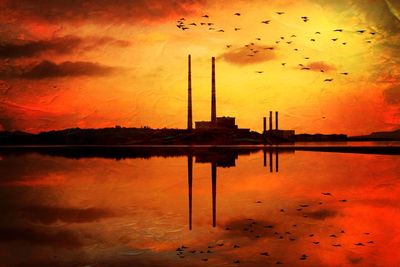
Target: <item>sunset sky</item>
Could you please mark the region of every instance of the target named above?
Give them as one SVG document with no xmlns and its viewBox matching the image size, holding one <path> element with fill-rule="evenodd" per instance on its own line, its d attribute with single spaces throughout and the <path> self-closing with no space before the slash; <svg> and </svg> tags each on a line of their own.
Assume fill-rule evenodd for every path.
<svg viewBox="0 0 400 267">
<path fill-rule="evenodd" d="M 280 127 L 287 129 L 295 129 L 297 133 L 330 133 L 365 134 L 375 131 L 399 129 L 400 122 L 400 2 L 396 0 L 290 0 L 286 1 L 158 0 L 60 0 L 46 1 L 24 0 L 0 0 L 0 130 L 18 130 L 34 132 L 77 127 L 86 128 L 112 127 L 118 125 L 129 127 L 186 128 L 187 86 L 187 54 L 192 56 L 193 114 L 194 120 L 210 120 L 211 70 L 211 57 L 216 56 L 217 116 L 235 116 L 239 127 L 261 131 L 263 118 L 271 110 L 280 112 Z M 177 26 L 179 20 L 190 29 L 183 30 Z"/>
</svg>

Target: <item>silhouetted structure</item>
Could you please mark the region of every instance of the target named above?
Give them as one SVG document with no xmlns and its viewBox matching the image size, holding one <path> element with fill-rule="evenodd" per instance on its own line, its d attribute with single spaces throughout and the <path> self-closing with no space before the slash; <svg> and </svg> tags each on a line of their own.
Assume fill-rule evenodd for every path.
<svg viewBox="0 0 400 267">
<path fill-rule="evenodd" d="M 288 141 L 293 142 L 295 138 L 295 131 L 293 130 L 280 130 L 278 124 L 278 111 L 275 111 L 275 129 L 272 129 L 272 123 L 273 125 L 272 118 L 272 111 L 270 111 L 269 114 L 269 130 L 266 135 L 266 139 L 268 139 L 270 143 L 274 143 L 282 141 Z"/>
<path fill-rule="evenodd" d="M 187 117 L 188 115 L 187 122 L 187 130 L 191 131 L 192 129 L 192 95 L 191 76 L 191 55 L 188 55 L 188 112 Z"/>
<path fill-rule="evenodd" d="M 228 116 L 217 117 L 216 104 L 216 88 L 215 65 L 215 57 L 212 57 L 212 69 L 211 73 L 212 77 L 211 82 L 211 117 L 210 121 L 199 121 L 195 122 L 195 129 L 206 129 L 233 130 L 237 130 L 241 132 L 249 132 L 251 129 L 239 129 L 235 122 L 235 117 L 226 117 Z"/>
</svg>

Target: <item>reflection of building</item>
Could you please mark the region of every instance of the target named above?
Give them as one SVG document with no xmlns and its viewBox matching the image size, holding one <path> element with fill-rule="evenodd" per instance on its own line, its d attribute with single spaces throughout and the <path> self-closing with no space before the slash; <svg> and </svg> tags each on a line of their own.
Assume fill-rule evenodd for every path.
<svg viewBox="0 0 400 267">
<path fill-rule="evenodd" d="M 240 153 L 236 151 L 228 151 L 215 151 L 213 152 L 209 151 L 201 153 L 196 153 L 195 158 L 196 156 L 195 163 L 210 163 L 211 165 L 212 199 L 212 227 L 216 227 L 217 222 L 216 221 L 217 213 L 216 215 L 217 205 L 217 167 L 235 167 L 235 161 L 238 157 L 239 154 L 251 154 L 249 153 Z M 189 207 L 188 211 L 189 213 L 189 230 L 192 230 L 192 202 L 193 170 L 193 154 L 190 152 L 187 157 L 188 183 L 188 203 Z M 269 153 L 269 160 L 270 172 L 273 172 L 273 167 L 275 167 L 275 172 L 278 172 L 279 163 L 278 159 L 278 153 L 285 153 L 282 151 L 278 151 L 278 149 L 268 149 Z M 263 155 L 264 167 L 268 166 L 267 165 L 267 149 L 263 148 Z M 294 152 L 294 150 L 289 149 L 285 151 L 286 152 Z M 275 165 L 273 158 L 275 155 Z"/>
</svg>

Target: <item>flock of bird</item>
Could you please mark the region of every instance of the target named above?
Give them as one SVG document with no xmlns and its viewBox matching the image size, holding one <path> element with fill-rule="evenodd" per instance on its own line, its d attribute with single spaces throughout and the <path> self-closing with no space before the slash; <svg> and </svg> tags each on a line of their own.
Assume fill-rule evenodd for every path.
<svg viewBox="0 0 400 267">
<path fill-rule="evenodd" d="M 313 246 L 319 246 L 324 243 L 317 239 L 318 235 L 308 231 L 307 229 L 301 230 L 302 225 L 300 221 L 291 225 L 290 229 L 286 229 L 278 231 L 278 224 L 267 224 L 261 221 L 259 222 L 251 217 L 243 220 L 243 224 L 226 225 L 224 231 L 241 231 L 246 236 L 254 240 L 268 237 L 272 239 L 285 240 L 292 242 L 303 238 L 307 242 L 311 242 Z M 191 248 L 185 245 L 179 246 L 176 250 L 176 255 L 181 259 L 196 255 L 202 261 L 207 262 L 212 255 L 218 253 L 220 249 L 225 246 L 233 250 L 238 250 L 244 247 L 239 243 L 225 242 L 221 240 L 209 244 L 200 249 Z M 340 228 L 335 231 L 319 237 L 331 239 L 330 244 L 333 247 L 344 247 L 344 244 L 337 241 L 348 232 Z M 313 213 L 308 209 L 312 208 L 312 204 L 306 204 L 302 203 L 295 207 L 293 211 L 282 209 L 278 210 L 280 214 L 285 215 L 292 212 L 300 212 L 303 218 L 308 218 L 308 214 Z M 260 260 L 264 257 L 268 258 L 277 264 L 284 264 L 284 260 L 270 252 L 260 249 L 259 254 Z M 374 241 L 366 238 L 371 235 L 368 231 L 361 234 L 365 238 L 363 242 L 356 241 L 353 245 L 356 247 L 363 247 L 369 245 L 373 245 Z M 333 200 L 331 192 L 321 192 L 326 197 L 331 197 L 330 200 L 341 202 L 347 202 L 346 198 Z M 311 254 L 302 253 L 297 259 L 304 261 L 312 257 Z M 232 258 L 232 263 L 236 264 L 245 263 L 248 259 Z M 314 204 L 317 207 L 321 207 L 325 202 L 320 201 Z M 262 204 L 263 202 L 259 200 L 254 204 Z M 302 232 L 306 232 L 305 236 L 301 237 Z M 254 262 L 254 257 L 250 260 Z"/>
<path fill-rule="evenodd" d="M 295 43 L 294 41 L 297 36 L 296 34 L 293 34 L 288 37 L 282 36 L 277 40 L 275 40 L 275 46 L 265 46 L 256 44 L 257 41 L 261 41 L 261 37 L 256 37 L 255 40 L 243 46 L 248 49 L 247 57 L 255 57 L 260 54 L 264 52 L 270 51 L 276 49 L 279 44 L 284 44 L 291 45 Z M 214 32 L 224 33 L 226 30 L 222 28 L 216 28 L 216 24 L 210 21 L 210 15 L 203 15 L 202 18 L 203 21 L 198 23 L 192 22 L 186 22 L 186 18 L 180 18 L 177 22 L 176 26 L 180 29 L 184 31 L 192 29 L 195 27 L 204 27 L 210 31 L 216 31 Z M 329 72 L 322 67 L 318 70 L 303 63 L 300 63 L 295 67 L 301 70 L 312 70 L 322 72 L 320 73 Z M 313 43 L 318 41 L 318 37 L 323 33 L 321 31 L 317 31 L 314 33 L 315 37 L 310 38 L 309 41 Z M 340 38 L 335 36 L 330 41 L 340 43 L 344 46 L 348 44 L 348 42 L 344 40 L 340 42 Z M 368 31 L 360 28 L 360 30 L 352 31 L 353 33 L 362 35 Z M 340 28 L 338 29 L 333 29 L 332 32 L 337 33 L 350 32 Z M 299 19 L 306 23 L 311 19 L 307 16 L 303 16 L 299 18 Z M 272 23 L 272 19 L 260 21 L 260 23 L 268 25 Z M 335 79 L 331 77 L 328 77 L 323 80 L 325 82 L 331 82 Z M 275 13 L 279 16 L 284 16 L 286 13 L 282 11 L 279 11 Z M 233 27 L 233 31 L 239 31 L 243 29 L 240 27 Z M 377 34 L 376 32 L 372 31 L 368 33 L 371 37 Z M 265 72 L 262 70 L 256 70 L 254 73 L 261 74 Z M 339 74 L 347 76 L 350 73 L 346 72 L 340 72 Z M 233 47 L 232 44 L 226 44 L 226 48 L 229 49 Z M 237 16 L 242 16 L 242 13 L 237 12 L 232 15 Z M 373 42 L 369 38 L 364 42 L 369 43 Z M 305 55 L 304 58 L 305 60 L 309 60 L 311 58 Z M 286 62 L 282 62 L 281 65 L 286 67 L 287 63 Z M 292 50 L 298 52 L 299 50 L 297 47 Z"/>
</svg>

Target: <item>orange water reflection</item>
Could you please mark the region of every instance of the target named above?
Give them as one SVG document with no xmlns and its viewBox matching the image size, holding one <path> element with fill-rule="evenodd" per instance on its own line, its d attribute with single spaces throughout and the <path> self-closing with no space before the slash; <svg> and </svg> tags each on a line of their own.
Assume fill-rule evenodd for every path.
<svg viewBox="0 0 400 267">
<path fill-rule="evenodd" d="M 0 164 L 1 177 L 0 266 L 256 266 L 280 263 L 289 266 L 397 266 L 400 261 L 400 175 L 400 157 L 394 156 L 307 152 L 280 153 L 259 151 L 246 155 L 224 153 L 168 157 L 153 157 L 149 159 L 129 158 L 122 160 L 95 158 L 72 159 L 35 154 L 1 156 Z"/>
</svg>

